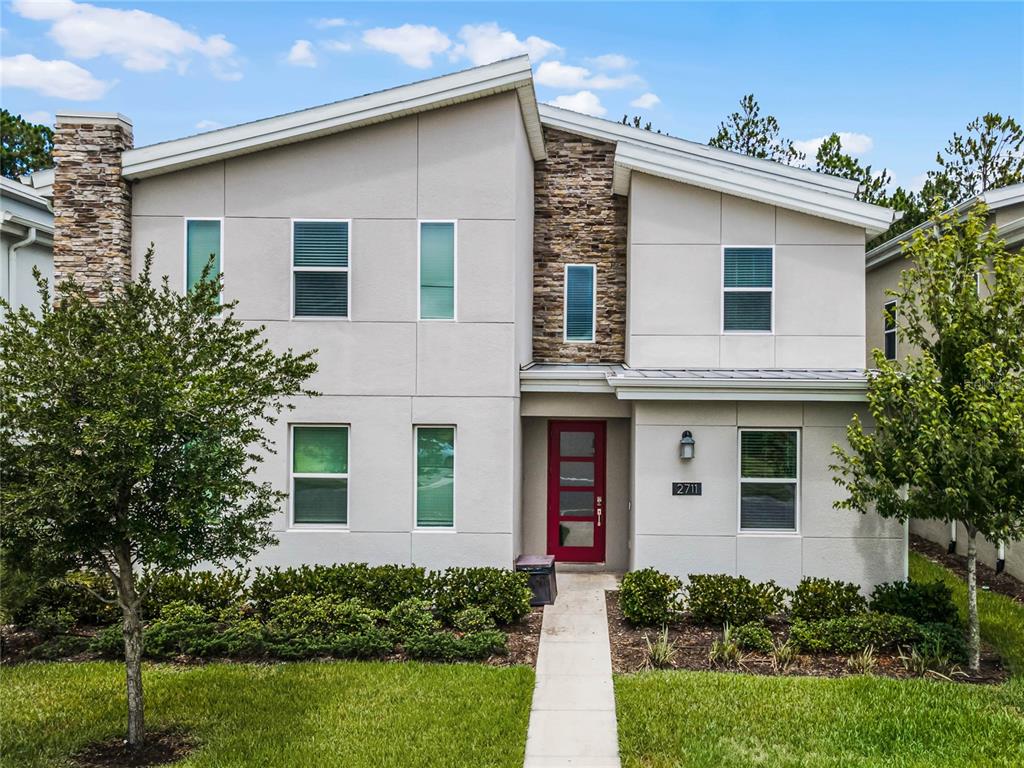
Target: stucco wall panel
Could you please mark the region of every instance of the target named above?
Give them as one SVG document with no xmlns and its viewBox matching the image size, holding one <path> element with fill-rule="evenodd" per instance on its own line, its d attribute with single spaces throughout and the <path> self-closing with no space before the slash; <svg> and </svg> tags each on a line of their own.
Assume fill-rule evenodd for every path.
<svg viewBox="0 0 1024 768">
<path fill-rule="evenodd" d="M 423 395 L 469 395 L 514 397 L 518 392 L 517 372 L 514 363 L 515 336 L 513 324 L 481 323 L 471 324 L 427 321 L 417 324 L 417 393 Z"/>
<path fill-rule="evenodd" d="M 515 291 L 510 289 L 516 282 L 517 265 L 515 255 L 515 221 L 502 221 L 461 220 L 458 229 L 458 284 L 470 287 L 459 292 L 458 318 L 462 322 L 515 322 Z"/>
<path fill-rule="evenodd" d="M 864 333 L 864 277 L 863 246 L 816 245 L 810 246 L 781 245 L 776 248 L 775 278 L 777 287 L 775 313 L 777 335 L 860 336 Z M 860 359 L 855 357 L 849 365 L 856 366 Z"/>
<path fill-rule="evenodd" d="M 690 336 L 666 335 L 646 335 L 632 334 L 630 338 L 629 357 L 626 362 L 633 368 L 681 367 L 719 367 L 721 336 L 716 335 Z"/>
<path fill-rule="evenodd" d="M 674 575 L 687 582 L 689 574 L 712 573 L 736 574 L 736 537 L 637 535 L 635 541 L 634 568 L 652 567 Z"/>
<path fill-rule="evenodd" d="M 905 541 L 902 537 L 884 539 L 876 538 L 823 538 L 805 537 L 802 542 L 803 571 L 806 576 L 823 577 L 853 582 L 861 585 L 862 593 L 869 594 L 877 584 L 904 579 Z"/>
<path fill-rule="evenodd" d="M 428 568 L 439 570 L 449 567 L 468 567 L 491 566 L 511 568 L 513 564 L 512 533 L 495 534 L 447 533 L 431 532 L 413 532 L 411 536 L 412 546 L 411 559 L 414 564 Z"/>
<path fill-rule="evenodd" d="M 417 222 L 413 220 L 392 220 L 358 219 L 352 222 L 350 271 L 351 289 L 351 315 L 355 321 L 412 322 L 418 318 L 418 285 Z"/>
<path fill-rule="evenodd" d="M 695 187 L 640 173 L 635 173 L 631 175 L 630 202 L 630 239 L 633 244 L 716 244 L 721 243 L 722 197 L 720 193 Z"/>
<path fill-rule="evenodd" d="M 783 208 L 777 208 L 776 223 L 776 243 L 783 244 L 835 245 L 841 244 L 865 246 L 865 233 L 863 229 L 838 222 L 801 213 Z"/>
<path fill-rule="evenodd" d="M 743 368 L 758 367 L 769 368 L 774 367 L 775 359 L 775 337 L 767 334 L 726 334 L 721 337 L 719 365 L 724 368 Z"/>
<path fill-rule="evenodd" d="M 141 270 L 144 256 L 151 243 L 154 247 L 154 253 L 152 270 L 154 275 L 161 277 L 167 275 L 172 286 L 180 290 L 184 283 L 184 228 L 183 217 L 132 216 L 132 275 L 137 276 Z"/>
<path fill-rule="evenodd" d="M 775 210 L 773 206 L 729 195 L 722 195 L 722 223 L 721 242 L 725 244 L 742 245 L 772 243 L 776 242 Z"/>
<path fill-rule="evenodd" d="M 716 245 L 658 245 L 633 243 L 630 250 L 629 265 L 631 300 L 642 301 L 642 308 L 632 313 L 630 328 L 631 335 L 718 335 L 721 330 L 721 249 Z"/>
<path fill-rule="evenodd" d="M 276 534 L 279 540 L 277 545 L 267 548 L 255 556 L 249 563 L 249 567 L 295 567 L 302 564 L 331 564 L 349 562 L 367 562 L 371 565 L 396 564 L 410 564 L 410 533 L 364 533 L 337 531 L 290 531 Z"/>
<path fill-rule="evenodd" d="M 239 300 L 236 314 L 239 318 L 261 321 L 275 320 L 286 321 L 291 317 L 292 305 L 290 257 L 291 249 L 291 220 L 279 218 L 227 218 L 223 224 L 223 240 L 222 269 L 224 273 L 224 297 L 226 301 Z"/>
<path fill-rule="evenodd" d="M 137 216 L 181 216 L 218 217 L 224 215 L 225 191 L 225 162 L 216 162 L 185 170 L 140 180 L 133 183 L 133 214 Z"/>
<path fill-rule="evenodd" d="M 744 535 L 737 538 L 737 575 L 745 576 L 755 582 L 774 580 L 783 587 L 794 588 L 802 578 L 802 544 L 799 536 L 766 536 Z"/>
</svg>

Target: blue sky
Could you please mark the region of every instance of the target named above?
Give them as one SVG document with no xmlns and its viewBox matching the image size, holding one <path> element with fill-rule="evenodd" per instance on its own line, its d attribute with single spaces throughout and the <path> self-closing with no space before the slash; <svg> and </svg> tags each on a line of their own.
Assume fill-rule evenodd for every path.
<svg viewBox="0 0 1024 768">
<path fill-rule="evenodd" d="M 744 93 L 755 92 L 764 111 L 777 116 L 787 137 L 808 142 L 836 131 L 848 133 L 847 145 L 867 164 L 890 169 L 897 183 L 915 185 L 934 164 L 934 153 L 972 118 L 989 110 L 1024 117 L 1024 3 L 753 3 L 544 3 L 427 3 L 175 2 L 78 3 L 73 0 L 2 0 L 3 106 L 44 121 L 63 108 L 124 112 L 134 121 L 137 146 L 340 99 L 452 71 L 524 51 L 533 55 L 538 97 L 617 119 L 625 112 L 641 114 L 664 132 L 705 142 Z"/>
</svg>

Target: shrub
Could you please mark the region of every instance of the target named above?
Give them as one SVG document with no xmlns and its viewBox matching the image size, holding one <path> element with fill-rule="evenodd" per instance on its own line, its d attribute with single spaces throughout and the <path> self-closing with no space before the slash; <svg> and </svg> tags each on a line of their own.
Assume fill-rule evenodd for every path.
<svg viewBox="0 0 1024 768">
<path fill-rule="evenodd" d="M 31 649 L 28 654 L 30 658 L 38 660 L 56 660 L 76 655 L 90 648 L 90 640 L 86 637 L 64 634 L 49 639 Z"/>
<path fill-rule="evenodd" d="M 114 600 L 113 586 L 109 578 L 89 571 L 79 571 L 63 577 L 39 581 L 21 571 L 16 581 L 28 591 L 16 603 L 11 605 L 11 618 L 14 623 L 23 626 L 29 625 L 40 612 L 68 612 L 75 625 L 106 625 L 121 619 L 121 611 L 116 603 L 106 603 L 97 598 L 97 594 L 108 600 Z"/>
<path fill-rule="evenodd" d="M 733 630 L 732 635 L 737 645 L 743 650 L 771 653 L 774 647 L 772 632 L 761 622 L 752 622 L 737 627 Z"/>
<path fill-rule="evenodd" d="M 379 656 L 392 650 L 393 644 L 390 635 L 377 625 L 384 615 L 379 611 L 368 608 L 357 599 L 342 600 L 333 595 L 317 596 L 297 594 L 276 600 L 270 607 L 270 617 L 266 626 L 269 651 L 283 658 L 300 658 L 328 654 L 346 657 L 366 657 Z"/>
<path fill-rule="evenodd" d="M 42 606 L 30 620 L 29 626 L 46 640 L 68 633 L 75 625 L 75 618 L 68 608 L 61 607 Z"/>
<path fill-rule="evenodd" d="M 861 651 L 870 646 L 876 650 L 903 644 L 913 644 L 919 640 L 922 631 L 917 623 L 905 617 L 886 614 L 862 613 L 853 616 L 807 622 L 800 620 L 793 621 L 790 639 L 802 652 L 851 654 Z"/>
<path fill-rule="evenodd" d="M 144 652 L 148 655 L 156 657 L 183 655 L 202 657 L 215 654 L 219 631 L 217 624 L 206 609 L 199 605 L 182 601 L 172 601 L 163 607 L 160 617 L 149 625 L 144 632 Z"/>
<path fill-rule="evenodd" d="M 874 671 L 877 661 L 874 650 L 872 646 L 868 646 L 860 652 L 849 656 L 846 665 L 848 670 L 853 674 L 869 675 Z"/>
<path fill-rule="evenodd" d="M 249 590 L 250 598 L 260 615 L 268 616 L 272 603 L 292 595 L 330 596 L 343 600 L 356 598 L 373 607 L 385 611 L 409 598 L 424 598 L 429 596 L 431 581 L 424 569 L 410 566 L 387 565 L 372 567 L 364 563 L 347 563 L 329 566 L 322 565 L 283 569 L 279 568 L 257 569 Z"/>
<path fill-rule="evenodd" d="M 666 624 L 671 621 L 678 606 L 678 595 L 682 585 L 679 579 L 651 568 L 646 568 L 641 570 L 631 571 L 623 576 L 619 592 L 619 602 L 624 616 L 631 624 L 649 626 Z"/>
<path fill-rule="evenodd" d="M 412 635 L 421 634 L 428 634 L 441 630 L 441 623 L 433 616 L 431 602 L 418 598 L 409 598 L 397 604 L 388 613 L 385 619 L 394 639 L 399 642 Z"/>
<path fill-rule="evenodd" d="M 797 661 L 798 655 L 798 650 L 795 644 L 789 640 L 782 643 L 774 643 L 771 653 L 773 667 L 776 672 L 784 672 Z"/>
<path fill-rule="evenodd" d="M 479 568 L 450 568 L 434 576 L 432 583 L 433 603 L 440 618 L 449 625 L 459 612 L 471 606 L 483 609 L 497 625 L 504 626 L 517 622 L 529 613 L 531 592 L 527 585 L 527 574 L 496 568 L 483 567 Z"/>
<path fill-rule="evenodd" d="M 464 633 L 475 633 L 496 628 L 494 622 L 486 611 L 478 607 L 469 607 L 459 612 L 453 617 L 452 624 L 453 628 Z"/>
<path fill-rule="evenodd" d="M 216 613 L 240 604 L 247 599 L 246 582 L 249 576 L 249 570 L 223 570 L 219 571 L 190 571 L 162 574 L 158 576 L 144 575 L 139 584 L 140 591 L 147 591 L 146 606 L 149 613 L 157 616 L 167 604 L 174 602 L 184 602 L 200 606 L 208 611 Z"/>
<path fill-rule="evenodd" d="M 822 578 L 807 577 L 801 580 L 794 592 L 790 612 L 792 618 L 808 621 L 837 618 L 863 612 L 866 608 L 866 600 L 860 593 L 858 585 L 852 583 Z"/>
<path fill-rule="evenodd" d="M 123 628 L 118 624 L 104 628 L 94 636 L 88 646 L 88 650 L 105 658 L 118 659 L 123 660 L 125 651 L 124 645 Z M 144 643 L 148 640 L 144 632 Z"/>
<path fill-rule="evenodd" d="M 958 611 L 953 601 L 951 588 L 941 580 L 928 582 L 912 581 L 901 581 L 877 585 L 871 596 L 871 610 L 875 612 L 904 616 L 922 624 L 937 623 L 956 625 L 960 623 Z"/>
<path fill-rule="evenodd" d="M 920 652 L 932 659 L 947 659 L 949 663 L 965 663 L 968 659 L 968 650 L 963 630 L 960 626 L 933 622 L 920 625 L 920 638 L 915 645 Z M 949 666 L 948 663 L 941 666 Z"/>
<path fill-rule="evenodd" d="M 669 637 L 668 627 L 666 625 L 658 634 L 656 640 L 653 644 L 645 634 L 645 640 L 647 648 L 647 653 L 645 664 L 648 668 L 668 668 L 672 666 L 676 655 L 675 643 Z"/>
<path fill-rule="evenodd" d="M 773 581 L 754 584 L 745 577 L 737 577 L 721 574 L 691 574 L 686 591 L 688 608 L 694 620 L 703 624 L 729 624 L 740 625 L 752 622 L 762 622 L 769 616 L 781 611 L 788 592 Z"/>
<path fill-rule="evenodd" d="M 725 624 L 722 639 L 715 639 L 712 643 L 709 653 L 709 660 L 713 665 L 725 667 L 735 667 L 742 666 L 744 659 L 743 655 L 733 636 L 731 625 Z"/>
<path fill-rule="evenodd" d="M 405 645 L 406 652 L 411 658 L 438 661 L 481 660 L 493 654 L 505 652 L 507 639 L 504 633 L 498 630 L 492 629 L 460 636 L 448 631 L 418 634 L 407 638 Z"/>
</svg>

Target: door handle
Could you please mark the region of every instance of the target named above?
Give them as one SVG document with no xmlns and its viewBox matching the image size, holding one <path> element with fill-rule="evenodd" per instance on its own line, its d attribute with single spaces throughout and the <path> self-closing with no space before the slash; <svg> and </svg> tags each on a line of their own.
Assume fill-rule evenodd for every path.
<svg viewBox="0 0 1024 768">
<path fill-rule="evenodd" d="M 603 505 L 603 500 L 601 496 L 596 496 L 596 508 L 597 526 L 601 527 L 602 523 Z"/>
</svg>

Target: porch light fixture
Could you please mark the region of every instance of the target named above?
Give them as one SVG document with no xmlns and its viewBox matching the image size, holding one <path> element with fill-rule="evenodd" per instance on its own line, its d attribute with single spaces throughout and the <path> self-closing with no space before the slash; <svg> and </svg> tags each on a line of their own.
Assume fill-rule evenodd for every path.
<svg viewBox="0 0 1024 768">
<path fill-rule="evenodd" d="M 695 452 L 695 441 L 690 431 L 686 430 L 682 434 L 680 442 L 680 460 L 690 460 L 694 458 Z"/>
</svg>

